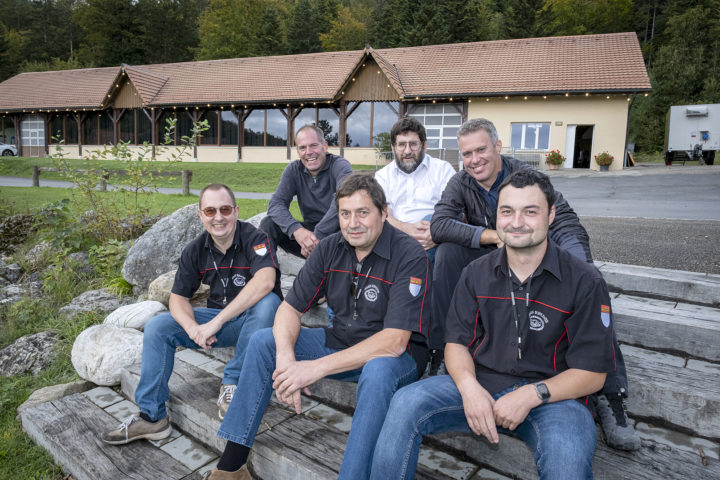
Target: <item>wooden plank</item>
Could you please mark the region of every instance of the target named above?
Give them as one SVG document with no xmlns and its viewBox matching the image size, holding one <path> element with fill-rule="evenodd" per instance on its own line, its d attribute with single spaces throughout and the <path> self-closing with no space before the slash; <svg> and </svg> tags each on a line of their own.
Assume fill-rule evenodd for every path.
<svg viewBox="0 0 720 480">
<path fill-rule="evenodd" d="M 250 468 L 260 479 L 277 479 L 328 480 L 337 479 L 348 438 L 346 434 L 334 429 L 319 421 L 311 419 L 303 415 L 297 415 L 261 434 L 256 438 L 249 461 Z M 415 478 L 419 480 L 450 480 L 444 474 L 419 466 Z"/>
<path fill-rule="evenodd" d="M 713 306 L 720 306 L 720 275 L 628 265 L 606 262 L 596 264 L 611 290 L 632 294 L 644 294 L 686 302 L 690 302 Z"/>
<path fill-rule="evenodd" d="M 191 473 L 189 469 L 159 449 L 147 442 L 136 442 L 123 446 L 106 445 L 100 440 L 100 436 L 104 431 L 117 427 L 119 421 L 98 407 L 82 394 L 73 395 L 26 409 L 21 414 L 23 429 L 34 441 L 46 449 L 53 457 L 58 464 L 71 473 L 76 480 L 110 480 L 133 479 L 137 480 L 178 479 L 186 478 Z"/>
<path fill-rule="evenodd" d="M 720 362 L 720 310 L 714 308 L 626 295 L 620 295 L 611 300 L 616 322 L 616 331 L 619 341 L 639 346 Z"/>
<path fill-rule="evenodd" d="M 217 453 L 221 453 L 224 449 L 226 441 L 216 435 L 221 423 L 218 416 L 216 403 L 220 384 L 219 378 L 199 368 L 193 366 L 176 358 L 174 369 L 169 384 L 171 395 L 166 405 L 172 424 L 182 431 L 206 445 Z M 134 399 L 134 395 L 140 375 L 140 365 L 136 364 L 124 370 L 121 383 L 123 393 L 127 398 Z M 259 432 L 282 422 L 295 414 L 289 411 L 271 404 L 263 418 Z"/>
<path fill-rule="evenodd" d="M 720 375 L 699 370 L 678 367 L 678 362 L 684 363 L 684 359 L 636 348 L 623 348 L 627 370 L 630 395 L 627 402 L 628 410 L 633 416 L 651 418 L 676 427 L 681 431 L 688 431 L 710 438 L 720 439 Z"/>
</svg>

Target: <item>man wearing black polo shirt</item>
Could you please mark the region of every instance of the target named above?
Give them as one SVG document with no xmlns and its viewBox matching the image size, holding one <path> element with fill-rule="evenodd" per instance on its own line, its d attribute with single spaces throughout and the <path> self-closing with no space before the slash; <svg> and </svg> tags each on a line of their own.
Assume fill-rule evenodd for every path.
<svg viewBox="0 0 720 480">
<path fill-rule="evenodd" d="M 279 400 L 294 407 L 301 414 L 301 391 L 325 376 L 358 383 L 357 402 L 339 478 L 351 480 L 368 478 L 375 443 L 392 396 L 397 389 L 415 380 L 427 361 L 426 333 L 427 329 L 428 259 L 421 245 L 415 239 L 386 223 L 387 209 L 383 190 L 371 176 L 357 172 L 347 177 L 338 189 L 336 202 L 341 231 L 323 240 L 309 257 L 277 313 L 273 329 L 266 329 L 256 333 L 251 340 L 238 387 L 245 395 L 235 397 L 217 434 L 228 441 L 217 468 L 207 477 L 213 480 L 251 478 L 245 464 L 263 415 L 274 389 Z M 300 328 L 300 317 L 323 295 L 335 312 L 333 326 L 324 328 Z"/>
<path fill-rule="evenodd" d="M 280 274 L 273 248 L 266 234 L 248 223 L 237 220 L 238 212 L 233 192 L 225 185 L 213 184 L 204 188 L 200 196 L 198 213 L 206 230 L 185 247 L 182 253 L 169 301 L 169 312 L 150 319 L 144 329 L 141 375 L 135 396 L 140 412 L 139 416 L 132 415 L 116 429 L 105 433 L 102 438 L 107 443 L 119 445 L 139 439 L 159 440 L 169 436 L 172 430 L 166 414 L 165 403 L 169 397 L 168 382 L 173 369 L 176 346 L 190 348 L 235 347 L 235 356 L 225 367 L 218 403 L 219 415 L 222 420 L 234 393 L 249 339 L 255 331 L 272 325 L 275 313 L 281 301 Z M 189 301 L 201 283 L 211 286 L 206 308 L 193 308 Z"/>
<path fill-rule="evenodd" d="M 498 187 L 505 178 L 516 171 L 530 168 L 527 164 L 511 157 L 501 155 L 502 143 L 492 122 L 485 119 L 472 119 L 462 124 L 458 131 L 458 141 L 464 168 L 449 181 L 440 200 L 436 205 L 431 224 L 431 233 L 434 241 L 439 244 L 436 255 L 434 272 L 435 286 L 432 297 L 432 316 L 434 321 L 445 319 L 448 310 L 448 306 L 462 269 L 473 260 L 494 250 L 503 243 L 497 235 L 496 220 Z M 629 391 L 624 361 L 619 346 L 615 340 L 617 370 L 609 373 L 598 400 L 598 415 L 606 443 L 611 447 L 626 450 L 637 450 L 640 446 L 640 442 L 626 414 L 624 401 Z M 556 191 L 555 206 L 555 219 L 549 228 L 549 237 L 553 242 L 579 259 L 592 263 L 588 235 L 574 211 L 560 193 Z M 443 327 L 435 324 L 433 329 Z"/>
<path fill-rule="evenodd" d="M 299 160 L 292 161 L 285 169 L 276 190 L 269 203 L 268 214 L 261 222 L 260 228 L 269 234 L 271 241 L 276 245 L 297 256 L 307 257 L 317 245 L 320 240 L 338 230 L 337 212 L 333 203 L 335 192 L 342 179 L 353 171 L 350 164 L 346 159 L 327 152 L 328 146 L 321 129 L 313 125 L 306 125 L 297 130 L 295 139 Z M 294 218 L 290 212 L 289 207 L 293 197 L 297 197 L 298 204 L 303 218 L 302 222 Z"/>
<path fill-rule="evenodd" d="M 496 231 L 504 246 L 474 261 L 464 269 L 452 299 L 447 321 L 445 360 L 450 375 L 431 377 L 403 388 L 394 396 L 376 447 L 371 479 L 413 478 L 423 435 L 440 432 L 471 431 L 493 443 L 499 443 L 498 430 L 519 436 L 533 452 L 540 479 L 592 479 L 592 462 L 597 436 L 592 415 L 586 406 L 587 396 L 601 389 L 607 373 L 615 368 L 610 301 L 606 284 L 597 269 L 548 241 L 548 228 L 555 218 L 555 193 L 547 175 L 525 168 L 511 175 L 499 187 Z"/>
</svg>

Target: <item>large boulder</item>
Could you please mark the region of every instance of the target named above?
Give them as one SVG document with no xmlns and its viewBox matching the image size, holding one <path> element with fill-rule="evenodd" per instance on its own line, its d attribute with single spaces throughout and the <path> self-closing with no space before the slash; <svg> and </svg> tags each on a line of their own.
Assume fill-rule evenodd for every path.
<svg viewBox="0 0 720 480">
<path fill-rule="evenodd" d="M 197 204 L 192 204 L 181 208 L 172 214 L 160 220 L 154 225 L 133 244 L 129 251 L 122 269 L 122 275 L 130 284 L 142 290 L 146 289 L 152 281 L 160 275 L 172 269 L 177 267 L 181 253 L 185 246 L 204 230 L 197 212 Z"/>
<path fill-rule="evenodd" d="M 22 276 L 22 267 L 17 263 L 7 264 L 4 260 L 0 259 L 0 277 L 4 278 L 10 283 L 17 283 Z"/>
<path fill-rule="evenodd" d="M 103 322 L 104 324 L 113 325 L 125 328 L 131 328 L 142 331 L 145 325 L 149 319 L 159 314 L 167 311 L 165 304 L 155 301 L 149 300 L 133 304 L 122 306 L 117 309 L 108 315 Z"/>
<path fill-rule="evenodd" d="M 54 360 L 57 354 L 54 347 L 58 340 L 58 336 L 55 332 L 49 331 L 24 336 L 20 338 L 0 351 L 0 375 L 5 377 L 15 375 L 30 373 L 36 375 L 49 366 Z"/>
<path fill-rule="evenodd" d="M 70 304 L 60 308 L 59 313 L 68 316 L 73 316 L 80 313 L 89 312 L 96 312 L 102 314 L 107 314 L 115 310 L 121 306 L 133 303 L 133 299 L 129 297 L 123 297 L 121 298 L 105 289 L 100 289 L 85 292 L 72 300 Z"/>
<path fill-rule="evenodd" d="M 79 334 L 72 347 L 71 360 L 73 365 L 79 376 L 98 385 L 111 386 L 119 384 L 122 370 L 130 365 L 141 362 L 143 334 L 135 329 L 118 327 L 113 325 L 94 325 Z"/>
<path fill-rule="evenodd" d="M 152 300 L 163 303 L 166 307 L 169 303 L 170 294 L 173 286 L 176 270 L 172 270 L 160 276 L 151 282 L 148 288 L 147 296 L 148 300 Z M 202 307 L 206 306 L 207 300 L 209 296 L 209 286 L 202 283 L 190 301 L 193 305 Z"/>
</svg>

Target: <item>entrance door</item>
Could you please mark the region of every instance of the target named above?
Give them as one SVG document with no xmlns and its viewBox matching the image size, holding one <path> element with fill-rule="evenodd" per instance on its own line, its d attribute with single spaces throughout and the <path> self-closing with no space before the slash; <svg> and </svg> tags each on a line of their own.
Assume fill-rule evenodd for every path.
<svg viewBox="0 0 720 480">
<path fill-rule="evenodd" d="M 565 168 L 590 168 L 590 157 L 592 149 L 594 125 L 568 125 L 567 129 L 566 150 L 566 157 Z"/>
</svg>

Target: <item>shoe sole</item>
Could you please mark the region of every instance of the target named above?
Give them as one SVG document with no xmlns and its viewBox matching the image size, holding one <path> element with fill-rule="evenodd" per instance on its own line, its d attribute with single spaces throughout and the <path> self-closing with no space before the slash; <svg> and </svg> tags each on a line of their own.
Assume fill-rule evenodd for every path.
<svg viewBox="0 0 720 480">
<path fill-rule="evenodd" d="M 144 434 L 129 438 L 127 440 L 123 439 L 119 440 L 108 440 L 103 438 L 102 441 L 107 444 L 114 445 L 123 445 L 128 444 L 134 441 L 142 439 L 151 440 L 162 440 L 169 437 L 172 432 L 172 427 L 169 425 L 166 429 L 159 432 L 151 433 Z"/>
</svg>

